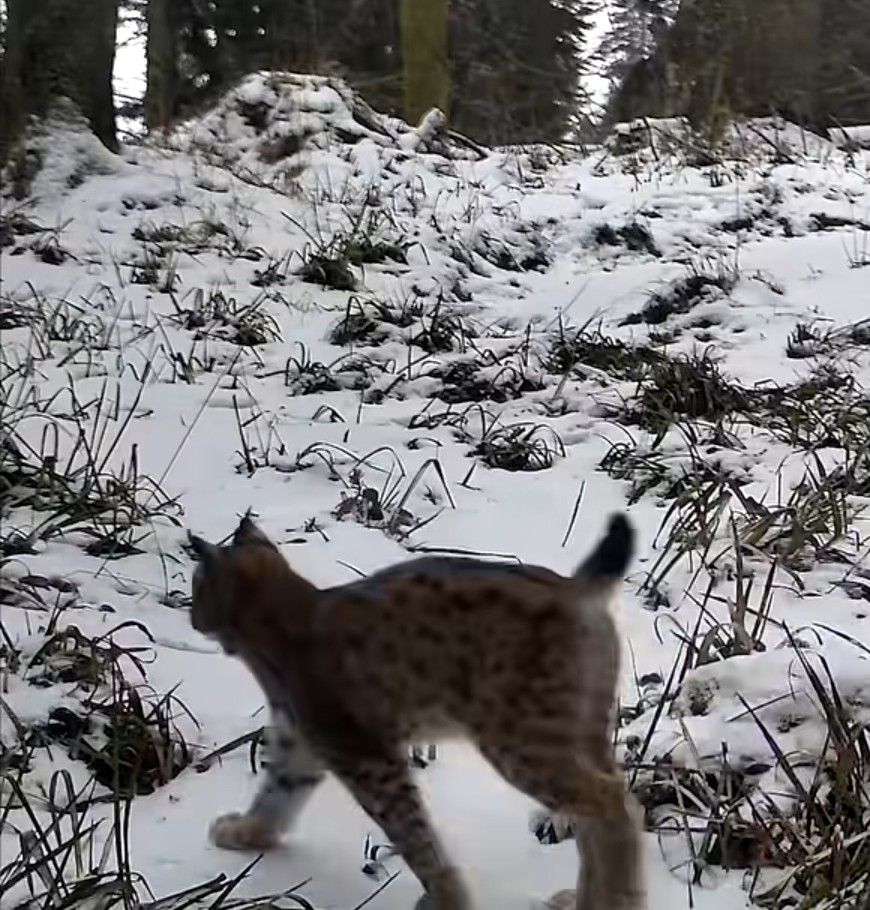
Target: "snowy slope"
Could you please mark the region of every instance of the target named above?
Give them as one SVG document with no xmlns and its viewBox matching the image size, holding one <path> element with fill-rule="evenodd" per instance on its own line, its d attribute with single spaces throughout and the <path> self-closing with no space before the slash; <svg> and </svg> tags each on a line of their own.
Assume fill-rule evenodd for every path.
<svg viewBox="0 0 870 910">
<path fill-rule="evenodd" d="M 721 768 L 722 747 L 765 791 L 789 793 L 768 742 L 743 702 L 781 734 L 781 749 L 819 759 L 826 733 L 807 675 L 787 638 L 795 630 L 813 660 L 826 657 L 841 694 L 860 721 L 870 718 L 866 559 L 862 452 L 842 447 L 844 413 L 862 415 L 870 366 L 870 333 L 858 324 L 870 310 L 870 160 L 825 146 L 777 156 L 760 140 L 752 160 L 692 168 L 677 155 L 618 158 L 602 148 L 584 160 L 552 149 L 498 150 L 480 157 L 466 146 L 436 141 L 360 106 L 340 85 L 312 78 L 260 74 L 164 143 L 109 155 L 72 124 L 54 126 L 36 142 L 44 163 L 27 204 L 3 203 L 10 241 L 2 249 L 4 410 L 20 460 L 100 464 L 100 490 L 109 472 L 159 483 L 132 498 L 156 513 L 124 539 L 129 555 L 112 554 L 107 516 L 55 523 L 48 496 L 4 499 L 3 623 L 8 671 L 3 697 L 19 726 L 41 725 L 59 704 L 79 712 L 84 696 L 80 679 L 57 674 L 35 687 L 47 625 L 97 637 L 132 619 L 114 640 L 141 647 L 150 686 L 181 700 L 175 723 L 197 758 L 261 725 L 262 697 L 244 670 L 191 630 L 185 608 L 192 563 L 182 547 L 187 527 L 217 541 L 249 506 L 302 573 L 321 585 L 341 583 L 425 547 L 495 554 L 569 570 L 598 536 L 610 511 L 628 507 L 642 540 L 619 610 L 626 646 L 620 756 L 632 755 L 654 725 L 643 760 L 669 755 L 678 766 Z M 510 790 L 463 745 L 449 745 L 419 775 L 436 819 L 485 907 L 520 908 L 574 883 L 574 844 L 540 845 L 529 829 L 530 802 Z M 242 868 L 251 859 L 216 850 L 205 839 L 212 815 L 242 808 L 257 784 L 244 746 L 200 773 L 190 765 L 166 785 L 133 801 L 130 860 L 159 897 Z M 356 908 L 379 884 L 362 870 L 365 835 L 380 835 L 332 781 L 312 800 L 283 853 L 262 859 L 237 893 L 273 893 L 310 878 L 301 892 L 319 908 Z M 743 907 L 750 876 L 713 868 L 689 886 L 684 832 L 647 834 L 651 909 Z M 781 553 L 766 598 L 770 616 L 753 652 L 693 669 L 661 718 L 654 707 L 688 636 L 727 629 L 739 579 L 755 575 L 750 600 L 758 607 L 773 553 Z M 731 404 L 653 426 L 649 390 L 665 387 L 642 371 L 651 351 L 673 363 L 704 350 L 738 394 L 706 389 Z M 654 586 L 674 514 L 667 484 L 703 479 L 707 473 L 735 479 L 709 542 L 686 552 Z M 779 509 L 819 463 L 829 472 L 854 464 L 844 495 L 848 529 L 817 504 L 823 528 L 812 546 L 785 551 L 771 538 L 798 510 Z M 802 443 L 805 426 L 770 390 L 833 374 L 853 377 L 826 396 L 834 442 Z M 33 795 L 62 767 L 83 787 L 90 773 L 58 744 L 34 751 L 24 782 Z M 403 873 L 367 905 L 386 910 L 410 906 L 419 886 Z M 365 522 L 359 510 L 360 484 L 378 489 L 385 519 Z M 734 551 L 730 514 L 752 527 L 752 551 Z M 5 854 L 29 819 L 14 809 L 2 834 Z M 558 343 L 584 329 L 571 364 Z M 3 724 L 3 747 L 15 752 L 16 725 Z M 703 599 L 713 576 L 717 596 Z"/>
</svg>

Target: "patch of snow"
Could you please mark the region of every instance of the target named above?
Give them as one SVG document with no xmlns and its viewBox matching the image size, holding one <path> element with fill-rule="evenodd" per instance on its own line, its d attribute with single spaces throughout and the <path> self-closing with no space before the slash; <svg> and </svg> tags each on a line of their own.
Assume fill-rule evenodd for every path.
<svg viewBox="0 0 870 910">
<path fill-rule="evenodd" d="M 859 125 L 861 126 L 839 127 L 831 128 L 829 131 L 830 138 L 838 148 L 845 149 L 866 149 L 870 148 L 870 125 Z"/>
</svg>

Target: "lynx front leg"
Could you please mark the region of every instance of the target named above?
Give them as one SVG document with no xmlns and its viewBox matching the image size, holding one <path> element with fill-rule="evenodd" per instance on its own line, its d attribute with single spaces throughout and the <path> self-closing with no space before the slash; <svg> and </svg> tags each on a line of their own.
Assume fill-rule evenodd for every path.
<svg viewBox="0 0 870 910">
<path fill-rule="evenodd" d="M 265 758 L 264 762 L 265 778 L 246 813 L 228 813 L 215 819 L 210 828 L 211 840 L 223 849 L 264 851 L 277 846 L 281 834 L 289 828 L 325 775 L 325 767 L 295 726 L 284 717 L 275 716 L 272 726 L 266 728 Z"/>
</svg>

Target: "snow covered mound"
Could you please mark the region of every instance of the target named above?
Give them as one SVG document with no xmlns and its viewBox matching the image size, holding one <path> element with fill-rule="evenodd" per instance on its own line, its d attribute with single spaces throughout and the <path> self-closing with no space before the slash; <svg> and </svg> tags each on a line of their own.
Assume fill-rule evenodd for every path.
<svg viewBox="0 0 870 910">
<path fill-rule="evenodd" d="M 798 638 L 799 655 L 785 637 L 776 647 L 699 665 L 687 674 L 666 716 L 657 724 L 647 750 L 656 760 L 640 777 L 650 787 L 662 763 L 717 775 L 726 768 L 749 776 L 764 792 L 774 794 L 785 809 L 798 798 L 796 792 L 785 793 L 779 781 L 782 771 L 777 762 L 779 754 L 787 755 L 807 785 L 817 773 L 823 756 L 838 745 L 831 740 L 824 705 L 814 684 L 819 679 L 834 685 L 848 717 L 859 729 L 870 723 L 870 655 L 839 640 L 823 644 Z M 628 753 L 639 746 L 649 724 L 624 727 L 621 739 Z M 749 804 L 738 808 L 748 812 Z M 723 729 L 729 732 L 723 741 Z"/>
<path fill-rule="evenodd" d="M 853 151 L 861 149 L 870 150 L 870 125 L 860 125 L 856 126 L 833 128 L 830 132 L 832 141 L 840 148 Z"/>
<path fill-rule="evenodd" d="M 641 118 L 617 124 L 606 143 L 607 147 L 617 154 L 645 153 L 650 161 L 657 161 L 660 165 L 665 158 L 672 163 L 677 160 L 690 161 L 701 164 L 724 160 L 739 161 L 760 165 L 765 162 L 782 162 L 800 160 L 826 161 L 836 150 L 838 144 L 777 116 L 733 121 L 725 127 L 714 148 L 710 148 L 698 138 L 685 118 Z"/>
<path fill-rule="evenodd" d="M 106 148 L 94 134 L 88 122 L 67 99 L 62 97 L 55 100 L 47 117 L 31 126 L 0 178 L 0 197 L 22 199 L 26 197 L 51 200 L 57 196 L 67 194 L 93 176 L 115 173 L 123 166 L 123 162 Z"/>
<path fill-rule="evenodd" d="M 437 111 L 430 112 L 416 129 L 399 119 L 376 112 L 342 80 L 331 77 L 282 72 L 262 71 L 248 76 L 234 89 L 227 93 L 213 110 L 179 128 L 169 140 L 178 149 L 204 154 L 241 172 L 256 176 L 274 186 L 302 170 L 307 162 L 317 159 L 317 152 L 342 153 L 340 146 L 353 146 L 366 140 L 378 147 L 400 153 L 405 159 L 414 151 L 427 151 L 450 158 L 480 158 L 482 153 L 448 136 L 444 117 Z"/>
</svg>

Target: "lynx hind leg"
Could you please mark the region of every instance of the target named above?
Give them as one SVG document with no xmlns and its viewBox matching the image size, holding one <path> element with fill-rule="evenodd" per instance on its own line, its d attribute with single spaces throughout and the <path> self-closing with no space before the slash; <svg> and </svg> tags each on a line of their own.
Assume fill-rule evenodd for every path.
<svg viewBox="0 0 870 910">
<path fill-rule="evenodd" d="M 246 813 L 233 812 L 219 817 L 211 824 L 210 837 L 215 844 L 224 849 L 266 851 L 278 845 L 281 834 L 291 826 L 325 775 L 325 767 L 296 727 L 285 717 L 276 715 L 271 726 L 265 729 L 264 779 Z"/>
<path fill-rule="evenodd" d="M 557 743 L 518 737 L 510 742 L 481 744 L 482 753 L 508 782 L 549 809 L 555 818 L 571 818 L 581 859 L 581 864 L 576 895 L 560 891 L 549 903 L 564 910 L 566 898 L 575 910 L 642 910 L 644 897 L 642 877 L 640 829 L 632 809 L 633 801 L 625 792 L 622 777 L 610 762 L 591 763 L 579 759 L 574 744 L 559 737 Z"/>
<path fill-rule="evenodd" d="M 349 790 L 361 807 L 382 830 L 422 885 L 425 892 L 416 905 L 416 910 L 470 910 L 470 903 L 464 886 L 455 868 L 448 863 L 436 832 L 432 826 L 418 790 L 412 778 L 406 757 L 398 752 L 395 756 L 353 758 L 330 763 L 332 769 Z"/>
<path fill-rule="evenodd" d="M 616 910 L 640 910 L 644 905 L 645 892 L 642 869 L 642 845 L 639 811 L 633 798 L 627 794 L 621 805 L 622 817 L 618 824 L 597 818 L 585 817 L 578 820 L 575 827 L 577 844 L 581 855 L 581 866 L 578 882 L 577 907 L 591 910 L 606 907 Z M 619 887 L 615 890 L 613 882 L 619 882 Z"/>
</svg>

